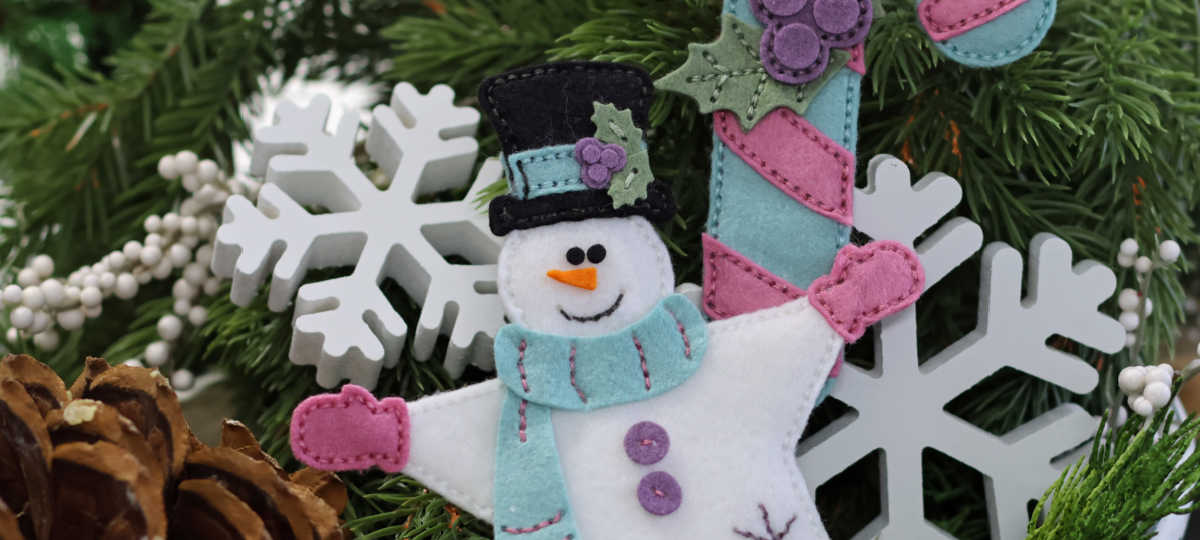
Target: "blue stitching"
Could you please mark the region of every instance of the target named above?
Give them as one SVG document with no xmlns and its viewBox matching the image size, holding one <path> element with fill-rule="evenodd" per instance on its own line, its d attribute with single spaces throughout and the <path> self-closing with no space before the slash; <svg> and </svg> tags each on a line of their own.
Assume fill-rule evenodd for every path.
<svg viewBox="0 0 1200 540">
<path fill-rule="evenodd" d="M 715 171 L 713 175 L 712 212 L 709 229 L 710 235 L 714 238 L 719 238 L 718 231 L 723 201 L 722 193 L 723 187 L 723 178 L 725 171 L 724 165 L 725 157 L 725 144 L 714 134 L 714 146 L 716 154 L 715 167 Z"/>
<path fill-rule="evenodd" d="M 950 42 L 950 40 L 939 42 L 941 44 L 951 50 L 956 54 L 960 55 L 966 58 L 985 61 L 1002 60 L 1006 60 L 1010 58 L 1017 58 L 1023 55 L 1022 50 L 1031 43 L 1037 40 L 1036 36 L 1044 31 L 1049 21 L 1054 0 L 1043 0 L 1044 10 L 1039 21 L 1029 35 L 1021 42 L 1013 48 L 993 54 L 985 54 L 966 52 Z"/>
</svg>

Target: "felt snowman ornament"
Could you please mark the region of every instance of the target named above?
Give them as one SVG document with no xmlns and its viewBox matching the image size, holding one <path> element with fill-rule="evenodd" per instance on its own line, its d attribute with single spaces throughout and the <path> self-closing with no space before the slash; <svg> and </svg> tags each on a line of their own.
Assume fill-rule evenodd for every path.
<svg viewBox="0 0 1200 540">
<path fill-rule="evenodd" d="M 600 63 L 561 63 L 515 71 L 484 82 L 479 99 L 500 136 L 511 193 L 490 203 L 492 231 L 507 236 L 498 262 L 498 291 L 510 321 L 493 342 L 497 379 L 407 403 L 397 397 L 378 400 L 362 388 L 346 384 L 339 393 L 310 397 L 293 412 L 291 439 L 295 455 L 310 466 L 331 470 L 379 468 L 411 476 L 465 510 L 492 522 L 497 539 L 561 540 L 713 538 L 807 539 L 827 536 L 795 461 L 795 448 L 818 393 L 845 342 L 857 339 L 869 325 L 913 303 L 923 289 L 924 275 L 915 253 L 894 242 L 845 247 L 829 275 L 815 280 L 805 296 L 781 306 L 709 323 L 689 300 L 673 293 L 675 278 L 668 252 L 650 222 L 668 219 L 674 212 L 668 189 L 652 177 L 642 135 L 653 91 L 648 75 L 634 67 Z"/>
</svg>

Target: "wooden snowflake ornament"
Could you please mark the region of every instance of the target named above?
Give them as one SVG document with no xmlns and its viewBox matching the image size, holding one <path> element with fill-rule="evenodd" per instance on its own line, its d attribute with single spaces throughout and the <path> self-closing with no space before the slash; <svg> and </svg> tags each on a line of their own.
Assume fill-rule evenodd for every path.
<svg viewBox="0 0 1200 540">
<path fill-rule="evenodd" d="M 268 306 L 282 312 L 296 297 L 295 328 L 290 356 L 294 363 L 317 365 L 317 383 L 330 388 L 345 380 L 373 388 L 381 368 L 397 363 L 409 329 L 380 289 L 383 280 L 392 278 L 423 307 L 412 345 L 417 359 L 429 359 L 438 335 L 449 335 L 445 369 L 457 376 L 471 360 L 486 367 L 490 364 L 490 340 L 503 321 L 500 304 L 493 292 L 499 242 L 488 230 L 485 216 L 472 203 L 479 191 L 500 178 L 501 168 L 495 160 L 484 163 L 463 201 L 416 203 L 417 197 L 467 185 L 479 146 L 473 137 L 480 115 L 474 109 L 454 106 L 452 90 L 440 85 L 424 96 L 409 84 L 399 84 L 389 106 L 377 106 L 366 141 L 367 152 L 392 182 L 381 192 L 354 163 L 357 117 L 347 114 L 333 133 L 325 131 L 331 101 L 322 95 L 305 109 L 285 102 L 276 113 L 276 124 L 256 131 L 252 173 L 266 178 L 256 208 L 243 196 L 228 199 L 212 264 L 216 274 L 233 278 L 231 300 L 242 306 L 253 300 L 269 273 L 271 278 Z M 309 269 L 354 266 L 351 275 L 301 286 Z M 446 256 L 463 256 L 471 264 L 452 264 Z M 324 213 L 310 212 L 306 207 L 319 207 Z"/>
</svg>

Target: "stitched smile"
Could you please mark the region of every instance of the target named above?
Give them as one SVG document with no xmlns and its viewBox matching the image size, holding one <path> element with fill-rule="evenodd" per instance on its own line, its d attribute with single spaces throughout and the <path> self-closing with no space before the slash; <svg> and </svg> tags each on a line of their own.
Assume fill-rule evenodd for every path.
<svg viewBox="0 0 1200 540">
<path fill-rule="evenodd" d="M 563 317 L 571 321 L 580 322 L 595 322 L 605 318 L 613 314 L 619 307 L 625 294 L 621 293 L 616 300 L 613 305 L 604 311 L 590 316 L 578 316 L 570 314 L 560 307 L 560 312 Z"/>
</svg>

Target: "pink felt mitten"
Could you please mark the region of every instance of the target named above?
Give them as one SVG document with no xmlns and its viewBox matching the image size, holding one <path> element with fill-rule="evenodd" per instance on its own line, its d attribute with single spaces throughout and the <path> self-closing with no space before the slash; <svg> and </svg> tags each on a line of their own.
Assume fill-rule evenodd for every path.
<svg viewBox="0 0 1200 540">
<path fill-rule="evenodd" d="M 326 394 L 309 397 L 294 410 L 291 423 L 291 445 L 294 455 L 304 463 L 314 468 L 328 471 L 361 470 L 376 466 L 387 472 L 400 472 L 408 462 L 410 426 L 406 402 L 400 398 L 375 399 L 369 391 L 359 386 L 348 384 L 343 386 L 339 394 Z"/>
<path fill-rule="evenodd" d="M 914 303 L 923 291 L 925 278 L 923 268 L 916 254 L 909 248 L 896 242 L 880 241 L 863 246 L 847 245 L 840 250 L 830 273 L 815 280 L 809 288 L 808 296 L 811 303 L 847 342 L 857 341 L 868 327 Z"/>
</svg>

